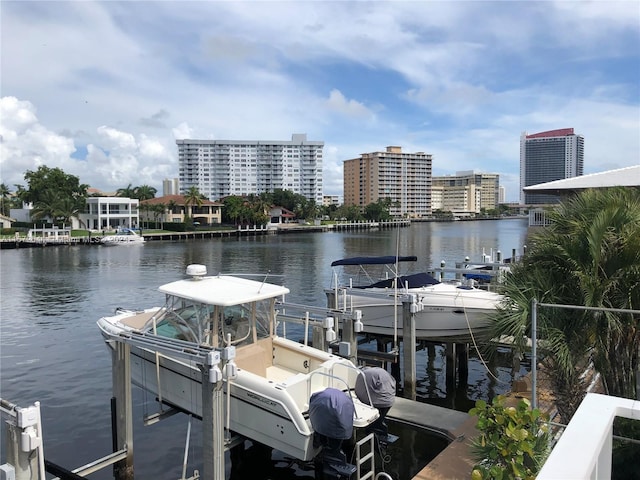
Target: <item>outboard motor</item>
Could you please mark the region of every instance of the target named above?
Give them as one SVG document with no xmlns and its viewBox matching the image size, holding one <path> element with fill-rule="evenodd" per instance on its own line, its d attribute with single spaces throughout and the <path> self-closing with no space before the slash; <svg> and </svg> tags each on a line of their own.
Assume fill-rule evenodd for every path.
<svg viewBox="0 0 640 480">
<path fill-rule="evenodd" d="M 309 406 L 309 418 L 314 431 L 314 447 L 323 447 L 321 452 L 316 459 L 316 478 L 327 480 L 336 480 L 351 479 L 356 471 L 356 466 L 347 463 L 346 456 L 341 447 L 343 441 L 351 438 L 353 434 L 353 420 L 355 409 L 352 399 L 342 391 L 334 388 L 326 388 L 325 390 L 315 393 L 311 396 Z M 318 477 L 318 469 L 322 473 Z"/>
<path fill-rule="evenodd" d="M 387 414 L 395 401 L 396 389 L 396 382 L 392 375 L 384 369 L 380 367 L 364 367 L 362 370 L 363 375 L 359 375 L 356 381 L 355 391 L 358 398 L 361 402 L 376 407 L 379 412 L 379 418 L 366 428 L 367 434 L 372 432 L 381 440 L 389 443 L 396 437 L 388 435 L 388 427 L 385 421 Z"/>
</svg>

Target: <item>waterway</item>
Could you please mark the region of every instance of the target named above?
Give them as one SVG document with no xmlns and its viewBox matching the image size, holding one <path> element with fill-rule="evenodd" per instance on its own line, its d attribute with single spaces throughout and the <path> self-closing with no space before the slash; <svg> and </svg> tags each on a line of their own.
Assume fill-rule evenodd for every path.
<svg viewBox="0 0 640 480">
<path fill-rule="evenodd" d="M 111 452 L 110 400 L 111 396 L 111 358 L 96 325 L 97 318 L 112 313 L 117 307 L 144 308 L 162 303 L 163 297 L 157 290 L 157 286 L 182 277 L 186 266 L 193 263 L 205 264 L 210 273 L 256 273 L 282 276 L 291 293 L 286 301 L 316 306 L 327 305 L 323 289 L 330 284 L 332 260 L 367 255 L 417 255 L 417 268 L 428 269 L 444 260 L 449 267 L 467 256 L 480 262 L 482 251 L 500 250 L 504 257 L 522 253 L 526 240 L 527 222 L 524 218 L 503 220 L 438 223 L 417 223 L 397 230 L 309 233 L 171 242 L 149 242 L 143 246 L 63 246 L 9 250 L 0 252 L 0 396 L 23 407 L 41 401 L 46 459 L 70 469 L 83 465 Z M 152 426 L 142 426 L 142 415 L 155 412 L 154 398 L 134 387 L 134 435 L 135 477 L 141 479 L 177 479 L 181 475 L 188 421 L 185 415 L 177 415 Z M 491 375 L 473 351 L 470 360 L 468 384 L 447 393 L 442 351 L 436 349 L 436 358 L 428 359 L 423 351 L 417 358 L 418 394 L 419 400 L 465 411 L 479 398 L 489 399 L 508 389 L 510 365 L 496 365 Z M 291 465 L 283 458 L 254 474 L 254 478 L 313 478 L 312 473 Z M 188 472 L 200 467 L 201 434 L 199 421 L 192 424 Z M 397 447 L 396 456 L 416 448 L 429 448 L 422 433 L 413 433 Z M 407 458 L 401 460 L 399 477 L 406 477 L 412 460 Z M 89 477 L 97 479 L 111 478 L 110 472 L 100 472 Z M 4 435 L 0 444 L 0 453 L 4 452 Z"/>
</svg>

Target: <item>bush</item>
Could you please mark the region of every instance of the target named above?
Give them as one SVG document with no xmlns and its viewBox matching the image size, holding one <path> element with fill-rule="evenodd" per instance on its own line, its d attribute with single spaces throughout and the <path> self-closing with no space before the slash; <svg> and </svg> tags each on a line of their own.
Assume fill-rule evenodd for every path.
<svg viewBox="0 0 640 480">
<path fill-rule="evenodd" d="M 537 409 L 531 409 L 529 400 L 521 399 L 516 406 L 505 406 L 505 396 L 497 396 L 490 405 L 483 400 L 477 400 L 475 406 L 468 413 L 478 417 L 476 427 L 482 434 L 472 442 L 472 452 L 478 462 L 472 472 L 472 480 L 496 479 L 534 479 L 549 454 L 548 416 Z"/>
<path fill-rule="evenodd" d="M 187 229 L 186 224 L 181 222 L 167 222 L 163 224 L 163 229 L 167 231 L 181 232 L 185 232 Z"/>
</svg>

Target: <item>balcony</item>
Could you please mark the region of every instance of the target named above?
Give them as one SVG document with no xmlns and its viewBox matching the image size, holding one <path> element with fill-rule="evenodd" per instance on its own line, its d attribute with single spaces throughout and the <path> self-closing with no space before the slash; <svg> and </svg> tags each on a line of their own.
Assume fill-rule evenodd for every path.
<svg viewBox="0 0 640 480">
<path fill-rule="evenodd" d="M 611 479 L 612 457 L 613 425 L 615 417 L 622 417 L 640 421 L 640 401 L 633 400 L 593 393 L 589 393 L 584 399 L 560 438 L 537 476 L 537 480 L 576 479 Z"/>
</svg>

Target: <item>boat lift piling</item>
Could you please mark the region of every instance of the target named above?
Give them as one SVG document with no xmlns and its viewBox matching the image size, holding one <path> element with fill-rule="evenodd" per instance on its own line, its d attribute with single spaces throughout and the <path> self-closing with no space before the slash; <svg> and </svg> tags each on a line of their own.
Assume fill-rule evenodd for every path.
<svg viewBox="0 0 640 480">
<path fill-rule="evenodd" d="M 120 480 L 133 480 L 133 441 L 131 389 L 130 349 L 131 345 L 180 357 L 196 363 L 202 373 L 202 392 L 203 452 L 203 478 L 214 480 L 225 480 L 225 444 L 224 421 L 225 417 L 223 383 L 233 378 L 237 370 L 234 361 L 236 348 L 232 346 L 221 348 L 206 347 L 179 340 L 137 333 L 121 335 L 116 342 L 113 366 L 113 383 L 115 400 L 116 444 L 126 451 L 127 456 L 116 465 L 115 479 Z M 192 478 L 200 478 L 197 470 Z"/>
<path fill-rule="evenodd" d="M 0 466 L 0 479 L 25 480 L 35 478 L 41 480 L 45 480 L 45 464 L 43 446 L 42 427 L 39 402 L 35 402 L 32 406 L 23 408 L 0 398 L 0 412 L 10 418 L 6 421 L 7 429 L 6 455 L 8 462 Z"/>
</svg>

